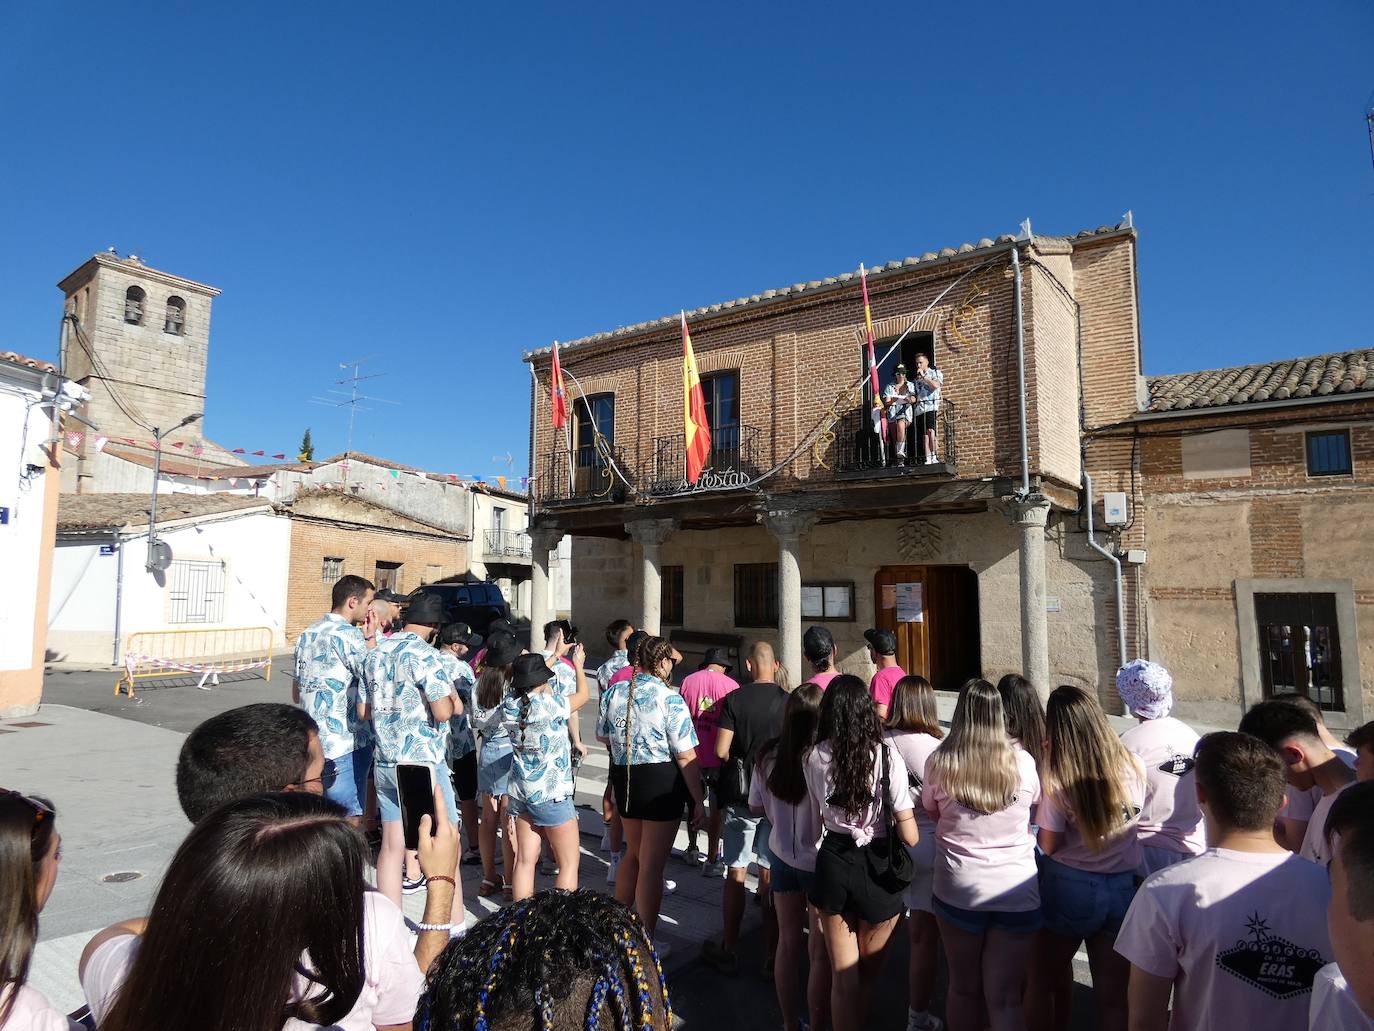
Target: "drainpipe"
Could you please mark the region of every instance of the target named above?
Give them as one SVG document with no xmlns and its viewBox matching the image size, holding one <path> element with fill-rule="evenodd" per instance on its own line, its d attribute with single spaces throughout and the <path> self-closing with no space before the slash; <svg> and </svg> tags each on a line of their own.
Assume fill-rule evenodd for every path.
<svg viewBox="0 0 1374 1031">
<path fill-rule="evenodd" d="M 1031 495 L 1030 482 L 1026 390 L 1025 355 L 1023 316 L 1022 272 L 1018 245 L 1011 249 L 1011 261 L 1014 277 L 1015 320 L 1019 387 L 1018 395 L 1022 479 L 1020 495 L 1023 499 Z M 1024 228 L 1028 237 L 1028 223 Z"/>
<path fill-rule="evenodd" d="M 121 665 L 122 623 L 122 596 L 124 565 L 124 549 L 117 532 L 113 532 L 111 538 L 117 559 L 116 588 L 114 614 L 114 636 L 112 665 L 117 667 Z"/>
<path fill-rule="evenodd" d="M 1092 479 L 1085 467 L 1082 474 L 1086 495 L 1087 519 L 1087 540 L 1090 547 L 1114 565 L 1115 600 L 1118 628 L 1118 669 L 1125 665 L 1127 652 L 1122 570 L 1120 559 L 1114 554 L 1095 540 L 1094 531 L 1094 504 Z"/>
</svg>

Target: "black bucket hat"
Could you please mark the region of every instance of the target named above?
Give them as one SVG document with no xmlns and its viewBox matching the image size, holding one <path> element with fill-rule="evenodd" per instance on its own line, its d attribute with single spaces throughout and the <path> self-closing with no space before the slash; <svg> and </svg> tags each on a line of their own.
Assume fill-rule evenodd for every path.
<svg viewBox="0 0 1374 1031">
<path fill-rule="evenodd" d="M 552 679 L 555 674 L 546 664 L 542 655 L 530 653 L 517 656 L 514 661 L 511 687 L 515 690 L 529 690 Z"/>
<path fill-rule="evenodd" d="M 511 664 L 521 653 L 521 649 L 514 635 L 506 632 L 498 631 L 488 637 L 487 650 L 483 657 L 483 665 L 487 667 L 501 667 Z"/>
<path fill-rule="evenodd" d="M 730 673 L 733 667 L 729 660 L 729 655 L 727 649 L 723 647 L 715 646 L 709 648 L 705 651 L 704 658 L 697 669 L 704 669 L 709 665 L 719 665 L 723 667 L 725 673 Z"/>
<path fill-rule="evenodd" d="M 443 622 L 445 617 L 445 606 L 443 600 L 439 595 L 430 593 L 422 593 L 415 597 L 409 604 L 404 615 L 404 621 L 409 624 L 436 626 Z"/>
</svg>

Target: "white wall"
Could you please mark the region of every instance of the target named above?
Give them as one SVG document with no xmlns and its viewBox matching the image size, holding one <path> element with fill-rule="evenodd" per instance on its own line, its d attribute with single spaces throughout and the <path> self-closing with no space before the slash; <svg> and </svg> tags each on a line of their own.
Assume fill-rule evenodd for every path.
<svg viewBox="0 0 1374 1031">
<path fill-rule="evenodd" d="M 147 547 L 145 535 L 124 541 L 122 627 L 123 638 L 138 631 L 266 626 L 272 628 L 275 647 L 284 647 L 290 540 L 290 520 L 268 513 L 257 513 L 160 531 L 159 536 L 170 545 L 174 560 L 221 560 L 225 563 L 223 620 L 213 624 L 172 624 L 169 588 L 144 569 Z M 109 665 L 114 649 L 116 555 L 100 556 L 100 545 L 110 543 L 108 538 L 77 542 L 59 539 L 54 565 L 53 591 L 49 614 L 49 648 L 60 661 Z"/>
<path fill-rule="evenodd" d="M 8 508 L 8 523 L 0 526 L 0 567 L 5 570 L 6 588 L 0 595 L 0 671 L 29 670 L 33 664 L 35 610 L 45 504 L 45 471 L 29 477 L 25 468 L 32 463 L 46 470 L 48 460 L 41 447 L 51 436 L 50 408 L 31 407 L 41 395 L 5 381 L 0 384 L 0 507 Z"/>
</svg>

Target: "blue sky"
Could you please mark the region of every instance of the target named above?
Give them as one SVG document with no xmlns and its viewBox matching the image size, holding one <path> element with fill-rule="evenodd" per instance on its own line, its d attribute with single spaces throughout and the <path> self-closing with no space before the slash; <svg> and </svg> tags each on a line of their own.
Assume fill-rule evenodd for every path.
<svg viewBox="0 0 1374 1031">
<path fill-rule="evenodd" d="M 492 456 L 514 454 L 514 476 L 526 471 L 528 379 L 520 351 L 689 308 L 1009 231 L 1028 215 L 1039 232 L 1063 233 L 1114 221 L 1131 208 L 1141 233 L 1140 279 L 1146 372 L 1157 373 L 1372 345 L 1374 178 L 1361 112 L 1374 87 L 1374 8 L 1360 0 L 1313 4 L 990 5 L 676 4 L 237 3 L 7 4 L 0 39 L 0 347 L 53 358 L 61 301 L 54 284 L 91 254 L 112 245 L 155 266 L 220 286 L 212 332 L 207 433 L 222 444 L 291 452 L 309 425 L 321 454 L 343 449 L 346 416 L 306 402 L 333 384 L 341 361 L 370 356 L 374 393 L 403 403 L 361 415 L 354 447 L 440 471 L 489 475 L 508 470 Z"/>
</svg>

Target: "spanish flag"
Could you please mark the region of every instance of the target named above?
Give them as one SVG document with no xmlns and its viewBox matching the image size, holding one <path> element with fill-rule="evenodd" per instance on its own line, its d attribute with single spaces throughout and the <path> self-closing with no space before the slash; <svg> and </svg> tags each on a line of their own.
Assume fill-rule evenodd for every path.
<svg viewBox="0 0 1374 1031">
<path fill-rule="evenodd" d="M 560 362 L 558 341 L 554 341 L 550 386 L 551 392 L 551 404 L 552 424 L 554 428 L 561 428 L 568 422 L 567 401 Z"/>
<path fill-rule="evenodd" d="M 684 311 L 682 315 L 684 407 L 686 480 L 695 486 L 707 463 L 710 453 L 711 443 L 709 423 L 705 411 L 704 395 L 695 359 Z"/>
</svg>

